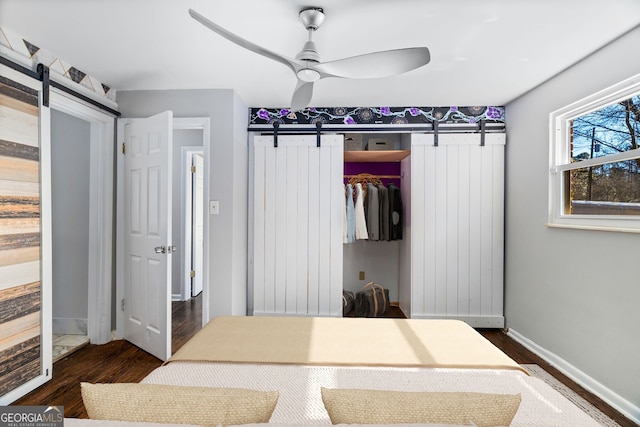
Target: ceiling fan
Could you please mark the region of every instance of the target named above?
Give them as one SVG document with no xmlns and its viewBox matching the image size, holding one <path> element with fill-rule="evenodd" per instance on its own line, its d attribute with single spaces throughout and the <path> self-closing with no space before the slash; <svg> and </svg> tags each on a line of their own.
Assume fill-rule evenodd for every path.
<svg viewBox="0 0 640 427">
<path fill-rule="evenodd" d="M 299 17 L 302 23 L 308 31 L 309 37 L 302 49 L 294 59 L 271 51 L 236 35 L 209 20 L 194 10 L 188 9 L 191 17 L 221 36 L 238 45 L 251 51 L 281 63 L 291 69 L 297 77 L 297 83 L 291 100 L 291 110 L 295 112 L 306 108 L 310 103 L 313 93 L 314 82 L 323 78 L 332 77 L 358 79 L 387 77 L 407 72 L 427 64 L 430 60 L 430 54 L 427 47 L 417 47 L 389 50 L 365 54 L 327 62 L 321 62 L 320 56 L 312 39 L 313 32 L 317 30 L 324 22 L 325 16 L 323 9 L 318 7 L 306 7 L 299 12 Z"/>
</svg>

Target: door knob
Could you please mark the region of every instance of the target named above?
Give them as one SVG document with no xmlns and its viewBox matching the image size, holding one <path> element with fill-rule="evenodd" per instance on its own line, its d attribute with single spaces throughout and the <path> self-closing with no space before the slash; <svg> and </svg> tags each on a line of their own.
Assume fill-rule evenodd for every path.
<svg viewBox="0 0 640 427">
<path fill-rule="evenodd" d="M 154 248 L 155 253 L 159 254 L 164 253 L 166 253 L 166 247 L 164 246 L 158 246 Z"/>
</svg>

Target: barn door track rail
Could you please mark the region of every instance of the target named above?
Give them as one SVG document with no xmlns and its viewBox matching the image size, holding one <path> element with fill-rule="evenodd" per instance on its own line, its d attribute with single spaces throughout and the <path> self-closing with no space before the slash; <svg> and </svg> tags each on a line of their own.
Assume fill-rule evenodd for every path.
<svg viewBox="0 0 640 427">
<path fill-rule="evenodd" d="M 117 117 L 121 117 L 121 113 L 97 101 L 74 90 L 54 80 L 50 79 L 49 67 L 41 63 L 37 64 L 37 72 L 31 69 L 23 66 L 7 58 L 0 56 L 0 63 L 27 76 L 40 81 L 43 83 L 43 104 L 45 107 L 49 107 L 49 91 L 51 86 L 111 114 Z"/>
<path fill-rule="evenodd" d="M 274 148 L 278 148 L 278 135 L 280 127 L 280 123 L 278 122 L 274 122 L 272 126 L 273 126 L 273 140 Z M 323 123 L 319 122 L 315 124 L 316 130 L 315 132 L 316 136 L 316 145 L 319 149 L 321 146 L 321 134 L 322 124 Z M 307 133 L 311 133 L 309 132 L 304 132 Z M 298 133 L 300 132 L 296 132 L 294 133 Z"/>
<path fill-rule="evenodd" d="M 278 147 L 278 136 L 284 134 L 289 134 L 306 135 L 315 134 L 317 138 L 317 147 L 321 147 L 321 133 L 415 133 L 434 134 L 434 140 L 433 145 L 437 147 L 439 144 L 439 135 L 446 133 L 480 133 L 480 146 L 485 146 L 486 133 L 505 133 L 505 125 L 501 123 L 497 124 L 493 123 L 487 123 L 484 119 L 475 124 L 443 124 L 436 121 L 422 125 L 400 126 L 366 126 L 356 125 L 344 126 L 323 124 L 322 122 L 317 122 L 313 125 L 292 125 L 282 124 L 276 121 L 269 125 L 251 125 L 247 128 L 248 132 L 252 132 L 259 133 L 266 136 L 273 135 L 274 141 L 274 147 Z"/>
</svg>

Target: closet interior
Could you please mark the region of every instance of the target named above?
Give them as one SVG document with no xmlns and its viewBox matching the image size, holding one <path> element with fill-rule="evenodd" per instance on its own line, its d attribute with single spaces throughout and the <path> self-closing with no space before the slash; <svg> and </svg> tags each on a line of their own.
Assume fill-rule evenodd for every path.
<svg viewBox="0 0 640 427">
<path fill-rule="evenodd" d="M 354 238 L 348 238 L 343 248 L 343 289 L 355 293 L 359 292 L 368 282 L 374 282 L 389 290 L 389 298 L 392 303 L 398 303 L 398 289 L 400 269 L 400 250 L 404 226 L 404 199 L 399 191 L 395 203 L 390 203 L 389 188 L 402 189 L 402 174 L 401 161 L 411 155 L 409 142 L 402 143 L 402 133 L 345 133 L 344 138 L 344 181 L 345 189 L 352 188 L 354 206 L 356 202 L 356 184 L 362 185 L 363 204 L 366 212 L 363 216 L 367 233 L 363 236 L 356 232 Z M 375 199 L 369 198 L 367 188 L 370 183 L 380 190 Z M 378 214 L 374 225 L 367 220 L 374 215 L 370 215 L 373 204 L 377 204 Z M 392 233 L 393 212 L 396 212 L 395 226 L 400 230 Z M 378 229 L 372 233 L 372 224 Z M 383 198 L 381 190 L 386 190 Z M 347 205 L 349 195 L 347 191 Z M 356 215 L 355 222 L 359 222 Z M 392 204 L 396 205 L 395 211 Z"/>
</svg>

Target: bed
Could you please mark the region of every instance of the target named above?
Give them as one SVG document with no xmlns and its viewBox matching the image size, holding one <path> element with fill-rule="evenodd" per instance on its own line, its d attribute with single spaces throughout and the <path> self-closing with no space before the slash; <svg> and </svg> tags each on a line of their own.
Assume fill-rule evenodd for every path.
<svg viewBox="0 0 640 427">
<path fill-rule="evenodd" d="M 465 395 L 518 396 L 519 403 L 510 425 L 527 427 L 532 426 L 599 426 L 594 420 L 544 382 L 529 375 L 523 368 L 465 323 L 454 320 L 428 319 L 261 317 L 222 316 L 212 320 L 164 364 L 146 377 L 140 384 L 218 388 L 243 388 L 265 392 L 278 391 L 277 402 L 269 420 L 269 424 L 327 425 L 336 419 L 328 414 L 327 394 L 346 390 L 352 397 L 357 390 L 383 396 L 386 402 L 394 402 L 392 398 L 419 395 L 442 396 L 450 394 Z"/>
</svg>

